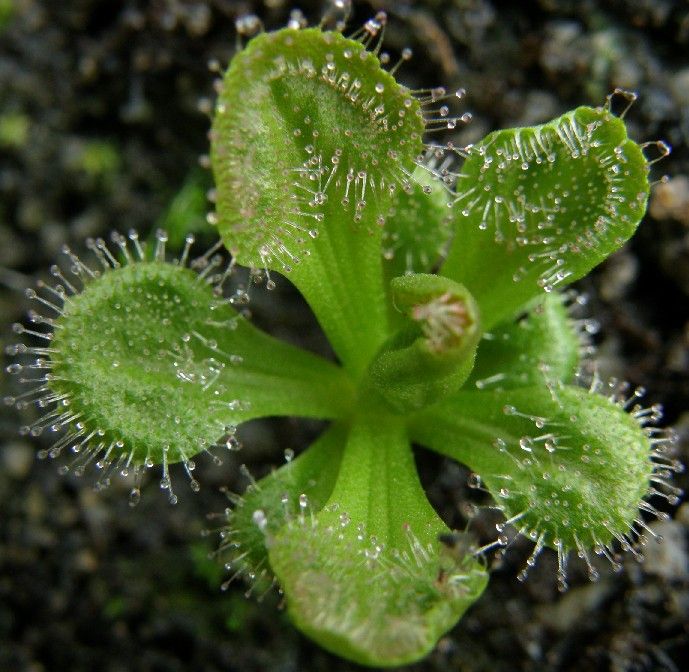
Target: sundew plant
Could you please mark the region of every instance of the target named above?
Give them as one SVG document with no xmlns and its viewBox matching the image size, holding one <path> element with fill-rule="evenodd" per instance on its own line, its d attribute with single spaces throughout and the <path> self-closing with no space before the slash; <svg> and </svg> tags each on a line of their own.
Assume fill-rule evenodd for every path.
<svg viewBox="0 0 689 672">
<path fill-rule="evenodd" d="M 662 142 L 639 145 L 629 137 L 610 100 L 600 108 L 580 107 L 541 126 L 497 131 L 471 147 L 431 141 L 469 119 L 460 109 L 462 91 L 408 90 L 394 78 L 399 65 L 380 50 L 386 19 L 381 13 L 352 34 L 306 27 L 296 18 L 285 29 L 256 35 L 232 61 L 220 84 L 211 133 L 211 161 L 215 182 L 215 211 L 208 216 L 222 240 L 200 257 L 193 257 L 191 235 L 177 259 L 168 260 L 164 231 L 149 246 L 134 233 L 89 242 L 90 259 L 65 250 L 66 262 L 50 269 L 56 281 L 28 291 L 41 309 L 30 314 L 31 326 L 14 326 L 27 340 L 9 349 L 18 359 L 7 368 L 30 387 L 9 403 L 36 403 L 43 415 L 23 430 L 28 434 L 59 433 L 41 456 L 60 457 L 63 471 L 80 474 L 94 465 L 99 488 L 119 473 L 131 480 L 130 503 L 137 504 L 146 472 L 153 471 L 173 504 L 179 495 L 169 467 L 180 462 L 192 490 L 199 490 L 193 463 L 199 453 L 239 449 L 237 426 L 249 420 L 280 415 L 329 421 L 314 443 L 232 500 L 221 530 L 221 554 L 232 575 L 245 578 L 260 592 L 276 586 L 295 625 L 325 648 L 361 664 L 392 667 L 424 657 L 481 594 L 489 578 L 484 553 L 508 545 L 510 529 L 534 541 L 522 578 L 545 547 L 557 552 L 559 587 L 566 589 L 568 557 L 576 554 L 596 580 L 595 554 L 618 566 L 620 550 L 637 554 L 651 532 L 643 516 L 662 514 L 647 500 L 651 495 L 675 502 L 680 494 L 668 479 L 680 467 L 668 454 L 672 433 L 656 427 L 661 409 L 639 404 L 644 391 L 580 372 L 591 350 L 583 324 L 570 315 L 577 295 L 564 290 L 625 243 L 644 216 L 649 190 L 649 151 L 666 152 Z M 479 549 L 469 531 L 451 531 L 428 502 L 416 471 L 412 443 L 465 464 L 504 516 L 493 543 Z M 331 361 L 269 336 L 250 322 L 250 293 L 274 287 L 276 274 L 286 275 L 309 303 L 337 358 Z M 250 268 L 248 285 L 231 284 L 239 265 Z"/>
</svg>

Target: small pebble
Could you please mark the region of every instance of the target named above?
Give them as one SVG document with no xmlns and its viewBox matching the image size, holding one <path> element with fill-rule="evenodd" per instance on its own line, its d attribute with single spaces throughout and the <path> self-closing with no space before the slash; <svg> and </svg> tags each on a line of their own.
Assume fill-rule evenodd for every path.
<svg viewBox="0 0 689 672">
<path fill-rule="evenodd" d="M 673 219 L 689 227 L 689 176 L 681 174 L 671 178 L 666 182 L 657 185 L 653 190 L 649 210 L 651 215 L 656 219 Z"/>
<path fill-rule="evenodd" d="M 649 526 L 655 533 L 663 538 L 663 543 L 655 543 L 653 539 L 650 539 L 644 550 L 645 561 L 643 566 L 646 572 L 660 577 L 669 581 L 684 580 L 689 576 L 689 562 L 685 539 L 685 525 L 675 520 L 657 521 Z"/>
<path fill-rule="evenodd" d="M 3 448 L 1 453 L 3 469 L 10 477 L 16 480 L 24 480 L 28 475 L 34 460 L 35 452 L 28 444 L 22 443 L 8 443 Z"/>
</svg>

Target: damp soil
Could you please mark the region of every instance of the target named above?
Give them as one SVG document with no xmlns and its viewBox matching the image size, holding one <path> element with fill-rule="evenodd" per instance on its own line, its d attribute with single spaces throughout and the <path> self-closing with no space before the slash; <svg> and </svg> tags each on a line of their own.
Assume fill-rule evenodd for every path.
<svg viewBox="0 0 689 672">
<path fill-rule="evenodd" d="M 145 235 L 163 218 L 169 203 L 185 184 L 211 185 L 202 169 L 214 77 L 208 62 L 227 63 L 236 46 L 235 18 L 255 12 L 269 28 L 285 25 L 292 8 L 280 0 L 257 2 L 217 0 L 94 1 L 0 0 L 0 303 L 2 346 L 14 341 L 10 327 L 28 308 L 21 292 L 46 270 L 64 243 L 81 250 L 85 238 L 134 227 Z M 244 488 L 237 466 L 243 461 L 257 477 L 281 462 L 284 448 L 302 449 L 321 427 L 287 419 L 247 425 L 243 432 L 245 449 L 218 468 L 200 459 L 203 489 L 194 495 L 178 473 L 180 502 L 172 508 L 151 481 L 138 508 L 128 507 L 125 483 L 95 493 L 87 479 L 58 476 L 55 464 L 34 459 L 42 440 L 27 440 L 16 432 L 28 415 L 0 408 L 0 671 L 159 672 L 190 670 L 253 672 L 339 671 L 360 669 L 321 650 L 289 626 L 275 596 L 245 599 L 246 586 L 235 584 L 222 593 L 223 568 L 208 556 L 216 541 L 201 532 L 212 524 L 205 515 L 227 506 L 219 487 Z M 648 388 L 648 399 L 665 405 L 666 421 L 679 429 L 678 456 L 689 464 L 689 7 L 682 0 L 528 0 L 518 3 L 483 0 L 435 0 L 396 2 L 377 1 L 355 6 L 355 23 L 384 8 L 391 14 L 385 45 L 394 57 L 409 45 L 417 56 L 399 72 L 408 86 L 464 86 L 474 121 L 455 136 L 458 143 L 469 143 L 497 127 L 541 122 L 579 104 L 600 104 L 615 87 L 638 91 L 640 98 L 627 114 L 632 136 L 640 140 L 665 139 L 675 148 L 670 157 L 654 167 L 654 177 L 672 176 L 654 190 L 650 212 L 634 241 L 578 285 L 590 298 L 587 310 L 600 324 L 597 342 L 602 373 Z M 494 559 L 491 583 L 483 596 L 427 659 L 406 669 L 422 672 L 454 670 L 484 672 L 606 670 L 625 672 L 680 671 L 689 657 L 689 504 L 672 507 L 653 501 L 673 519 L 651 524 L 666 540 L 649 546 L 644 564 L 627 557 L 620 573 L 602 564 L 600 582 L 589 583 L 583 564 L 573 560 L 568 593 L 557 594 L 553 553 L 544 553 L 525 584 L 515 579 L 530 551 L 530 543 L 517 540 L 503 559 Z M 467 486 L 467 471 L 418 449 L 418 464 L 434 505 L 450 525 L 461 529 L 471 515 L 473 528 L 483 540 L 493 539 L 495 519 L 478 494 Z M 256 320 L 271 331 L 319 352 L 326 347 L 311 316 L 285 281 L 273 293 L 255 302 Z M 303 2 L 300 6 L 309 21 L 319 21 L 320 3 Z M 3 395 L 12 393 L 11 381 L 2 377 Z"/>
</svg>

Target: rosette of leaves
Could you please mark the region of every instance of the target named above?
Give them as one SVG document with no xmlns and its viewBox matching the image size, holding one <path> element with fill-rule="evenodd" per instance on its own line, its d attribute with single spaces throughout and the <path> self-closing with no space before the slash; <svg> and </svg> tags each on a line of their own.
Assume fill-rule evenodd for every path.
<svg viewBox="0 0 689 672">
<path fill-rule="evenodd" d="M 466 150 L 458 174 L 424 161 L 426 129 L 453 123 L 440 89 L 412 93 L 382 67 L 375 42 L 382 16 L 363 28 L 361 41 L 318 29 L 286 29 L 257 36 L 234 58 L 223 80 L 211 133 L 219 233 L 236 260 L 262 274 L 285 273 L 310 304 L 338 359 L 335 364 L 264 335 L 243 317 L 236 294 L 230 301 L 212 290 L 214 272 L 165 263 L 159 251 L 132 259 L 123 244 L 124 267 L 96 244 L 105 273 L 93 274 L 78 260 L 72 264 L 85 283 L 83 292 L 56 290 L 65 299 L 48 346 L 31 352 L 52 360 L 33 395 L 62 405 L 44 425 L 71 425 L 71 431 L 54 452 L 70 445 L 108 466 L 125 469 L 163 463 L 163 488 L 170 488 L 167 464 L 189 461 L 201 448 L 232 439 L 236 423 L 275 414 L 331 420 L 331 425 L 315 443 L 238 498 L 223 536 L 235 572 L 263 585 L 280 584 L 292 622 L 323 646 L 358 663 L 389 667 L 425 656 L 480 595 L 488 579 L 485 565 L 467 537 L 448 547 L 449 529 L 429 504 L 416 472 L 411 444 L 418 443 L 463 463 L 479 475 L 510 523 L 536 541 L 536 554 L 546 546 L 557 549 L 563 586 L 567 554 L 573 550 L 590 563 L 589 551 L 612 557 L 614 542 L 631 547 L 645 527 L 639 514 L 651 480 L 662 492 L 671 465 L 662 457 L 663 438 L 644 425 L 656 415 L 596 383 L 584 389 L 575 382 L 583 342 L 560 290 L 595 267 L 633 234 L 646 208 L 648 161 L 610 109 L 581 107 L 542 126 L 495 132 Z"/>
<path fill-rule="evenodd" d="M 278 579 L 294 622 L 324 646 L 365 664 L 396 665 L 421 657 L 476 598 L 485 584 L 485 570 L 470 552 L 452 556 L 439 540 L 448 531 L 429 505 L 418 482 L 410 445 L 415 441 L 476 470 L 508 519 L 543 546 L 559 549 L 562 583 L 567 552 L 606 551 L 616 537 L 626 543 L 654 470 L 650 437 L 613 394 L 607 397 L 574 384 L 582 344 L 559 289 L 586 274 L 632 235 L 646 207 L 648 165 L 639 146 L 627 138 L 624 123 L 607 109 L 580 108 L 543 126 L 497 132 L 467 150 L 454 194 L 445 189 L 447 174 L 421 164 L 424 130 L 446 112 L 435 99 L 414 94 L 394 82 L 373 53 L 337 34 L 289 30 L 256 38 L 232 63 L 225 77 L 213 128 L 213 161 L 220 198 L 217 209 L 220 234 L 243 264 L 284 272 L 308 300 L 357 392 L 354 402 L 325 435 L 296 460 L 253 487 L 230 517 L 239 565 Z M 450 245 L 437 274 L 431 274 L 446 243 Z M 445 239 L 449 211 L 453 237 Z M 381 255 L 392 238 L 395 253 Z"/>
</svg>

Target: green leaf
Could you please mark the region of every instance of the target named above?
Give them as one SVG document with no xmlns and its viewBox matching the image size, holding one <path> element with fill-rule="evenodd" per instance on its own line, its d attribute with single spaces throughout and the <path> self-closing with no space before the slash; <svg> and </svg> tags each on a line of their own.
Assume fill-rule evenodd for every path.
<svg viewBox="0 0 689 672">
<path fill-rule="evenodd" d="M 431 650 L 437 641 L 479 596 L 488 578 L 480 563 L 468 552 L 453 553 L 437 539 L 448 530 L 428 503 L 417 478 L 413 457 L 403 426 L 398 420 L 377 415 L 357 421 L 350 430 L 333 494 L 328 504 L 319 512 L 295 517 L 269 541 L 269 560 L 285 593 L 289 615 L 298 627 L 327 649 L 361 664 L 388 667 L 415 661 Z"/>
<path fill-rule="evenodd" d="M 245 578 L 260 591 L 275 581 L 268 559 L 268 547 L 282 526 L 297 518 L 304 518 L 306 507 L 302 504 L 308 501 L 308 514 L 313 515 L 323 508 L 334 488 L 347 435 L 347 426 L 334 422 L 315 442 L 300 455 L 259 481 L 252 481 L 243 496 L 235 498 L 234 506 L 226 512 L 228 526 L 221 534 L 222 540 L 219 552 L 230 557 L 227 564 L 233 573 L 232 580 L 239 575 Z"/>
<path fill-rule="evenodd" d="M 414 182 L 410 191 L 398 190 L 395 195 L 394 202 L 386 218 L 382 242 L 383 248 L 385 277 L 389 280 L 397 276 L 413 273 L 431 273 L 438 264 L 452 235 L 452 218 L 449 208 L 451 204 L 451 195 L 447 187 L 439 180 L 431 177 L 425 170 L 418 167 L 414 174 Z"/>
<path fill-rule="evenodd" d="M 422 145 L 424 122 L 418 102 L 383 69 L 376 55 L 357 42 L 320 29 L 285 30 L 259 35 L 232 62 L 224 78 L 212 128 L 212 162 L 218 190 L 217 213 L 220 233 L 228 247 L 244 265 L 276 270 L 287 274 L 309 302 L 338 356 L 353 373 L 361 373 L 387 332 L 381 252 L 382 228 L 396 190 L 412 188 L 411 172 Z"/>
<path fill-rule="evenodd" d="M 478 349 L 475 365 L 465 385 L 466 389 L 491 389 L 500 390 L 538 385 L 546 381 L 571 382 L 578 366 L 580 352 L 584 344 L 566 305 L 567 298 L 557 291 L 547 295 L 516 320 L 507 320 L 484 335 Z"/>
<path fill-rule="evenodd" d="M 206 217 L 208 206 L 207 192 L 210 186 L 208 173 L 197 167 L 189 173 L 179 191 L 175 194 L 166 210 L 159 219 L 155 228 L 165 230 L 168 236 L 168 247 L 173 250 L 179 250 L 183 249 L 188 234 L 214 234 L 213 230 L 207 224 Z"/>
<path fill-rule="evenodd" d="M 67 297 L 52 338 L 50 385 L 59 403 L 53 423 L 72 428 L 56 445 L 57 452 L 70 445 L 91 459 L 99 455 L 105 466 L 116 464 L 130 466 L 187 461 L 195 454 L 219 441 L 234 446 L 234 424 L 248 419 L 272 415 L 292 415 L 325 419 L 349 413 L 353 395 L 351 386 L 339 367 L 260 332 L 213 291 L 196 272 L 181 266 L 157 261 L 141 261 L 113 269 L 89 280 L 81 293 Z"/>
<path fill-rule="evenodd" d="M 458 389 L 470 373 L 481 331 L 478 308 L 473 298 L 463 286 L 441 276 L 425 274 L 410 274 L 393 279 L 391 283 L 392 302 L 395 307 L 408 318 L 408 325 L 390 338 L 372 360 L 369 369 L 370 380 L 378 394 L 398 413 L 405 413 L 427 405 Z"/>
<path fill-rule="evenodd" d="M 653 469 L 651 458 L 651 439 L 634 416 L 627 413 L 621 402 L 578 387 L 552 385 L 497 392 L 461 392 L 433 407 L 426 409 L 414 419 L 412 433 L 414 440 L 442 454 L 462 462 L 478 473 L 509 520 L 513 519 L 521 531 L 543 544 L 583 552 L 588 548 L 600 549 L 616 538 L 627 544 L 625 537 L 638 515 L 639 506 L 648 491 Z"/>
<path fill-rule="evenodd" d="M 624 122 L 603 108 L 581 107 L 541 126 L 496 131 L 471 148 L 460 174 L 456 207 L 459 211 L 455 239 L 441 273 L 464 284 L 473 293 L 481 307 L 485 328 L 489 330 L 542 292 L 561 287 L 583 276 L 623 244 L 634 232 L 645 211 L 649 191 L 648 164 L 639 146 L 627 137 Z"/>
</svg>

